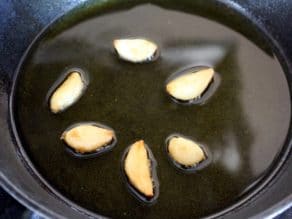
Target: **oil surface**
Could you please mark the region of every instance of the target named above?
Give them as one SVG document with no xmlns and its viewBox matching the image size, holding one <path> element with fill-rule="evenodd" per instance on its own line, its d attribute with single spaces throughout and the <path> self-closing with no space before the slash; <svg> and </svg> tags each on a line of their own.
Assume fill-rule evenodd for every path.
<svg viewBox="0 0 292 219">
<path fill-rule="evenodd" d="M 33 47 L 23 63 L 16 88 L 14 109 L 18 130 L 28 155 L 41 175 L 60 193 L 83 207 L 103 215 L 116 218 L 194 218 L 208 215 L 231 205 L 250 190 L 253 183 L 261 177 L 271 164 L 280 150 L 287 132 L 290 115 L 290 107 L 288 87 L 280 65 L 274 57 L 267 54 L 241 35 L 213 21 L 193 15 L 167 10 L 150 5 L 143 5 L 131 9 L 89 19 L 56 33 L 54 25 L 50 26 L 46 33 Z M 153 206 L 144 206 L 131 195 L 124 184 L 120 166 L 123 153 L 126 147 L 138 139 L 145 139 L 157 160 L 157 173 L 160 185 L 160 196 Z M 203 105 L 183 105 L 175 103 L 164 91 L 165 80 L 173 73 L 194 66 L 214 66 L 222 81 L 213 96 Z M 60 137 L 62 133 L 69 125 L 83 121 L 95 121 L 110 126 L 115 130 L 118 140 L 116 147 L 110 152 L 99 157 L 85 160 L 74 157 L 67 153 Z M 174 168 L 165 154 L 165 140 L 171 133 L 179 133 L 191 137 L 208 146 L 213 160 L 206 168 L 193 174 L 185 174 Z M 52 114 L 47 106 L 46 97 L 50 88 L 63 72 L 71 68 L 80 68 L 88 73 L 90 82 L 84 94 L 77 103 L 58 115 Z M 155 62 L 136 65 L 119 60 L 113 51 L 112 42 L 115 38 L 144 37 L 152 40 L 160 46 L 161 56 Z"/>
</svg>

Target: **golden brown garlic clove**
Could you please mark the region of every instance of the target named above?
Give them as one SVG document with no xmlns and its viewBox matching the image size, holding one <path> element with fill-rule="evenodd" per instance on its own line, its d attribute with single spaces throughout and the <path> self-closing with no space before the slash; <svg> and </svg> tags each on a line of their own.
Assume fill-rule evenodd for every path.
<svg viewBox="0 0 292 219">
<path fill-rule="evenodd" d="M 186 167 L 190 167 L 195 166 L 200 163 L 206 159 L 206 156 L 203 150 L 200 146 L 200 145 L 193 141 L 187 138 L 179 136 L 173 136 L 171 137 L 170 137 L 167 143 L 167 150 L 168 152 L 170 157 L 177 163 Z"/>
<path fill-rule="evenodd" d="M 153 61 L 156 57 L 157 59 L 157 53 L 158 47 L 155 43 L 148 40 L 139 38 L 134 38 L 136 39 L 118 39 L 113 41 L 113 45 L 120 58 L 127 61 L 135 63 L 139 63 Z"/>
<path fill-rule="evenodd" d="M 128 147 L 125 152 L 123 159 L 123 169 L 128 187 L 132 194 L 141 201 L 148 204 L 152 204 L 158 198 L 159 192 L 159 184 L 158 179 L 156 173 L 156 162 L 154 157 L 151 151 L 142 139 L 133 144 Z"/>
<path fill-rule="evenodd" d="M 113 130 L 107 127 L 101 127 L 94 123 L 82 123 L 73 126 L 65 131 L 63 133 L 61 137 L 62 140 L 72 149 L 76 152 L 82 154 L 86 153 L 99 152 L 104 148 L 109 145 L 113 146 L 113 142 L 115 142 L 116 136 L 115 138 L 115 134 Z"/>
<path fill-rule="evenodd" d="M 201 96 L 208 87 L 214 76 L 214 72 L 213 68 L 204 68 L 199 70 L 187 72 L 176 77 L 167 83 L 166 87 L 166 91 L 173 97 L 176 99 L 183 101 L 188 101 L 196 99 L 201 97 Z"/>
<path fill-rule="evenodd" d="M 80 98 L 83 93 L 85 88 L 86 88 L 87 84 L 83 79 L 81 73 L 76 71 L 74 71 L 70 73 L 69 74 L 61 84 L 55 89 L 50 98 L 49 102 L 50 110 L 54 113 L 58 113 L 66 109 L 72 105 Z"/>
</svg>

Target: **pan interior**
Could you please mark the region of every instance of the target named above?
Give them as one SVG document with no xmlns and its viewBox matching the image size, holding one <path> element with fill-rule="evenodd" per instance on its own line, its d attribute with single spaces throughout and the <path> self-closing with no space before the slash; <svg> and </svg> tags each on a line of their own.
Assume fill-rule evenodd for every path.
<svg viewBox="0 0 292 219">
<path fill-rule="evenodd" d="M 86 19 L 81 21 L 76 18 L 75 25 L 60 30 L 60 24 L 66 21 L 66 16 L 48 28 L 31 48 L 20 68 L 13 101 L 15 119 L 19 136 L 27 155 L 43 178 L 61 194 L 83 207 L 102 215 L 117 218 L 178 218 L 201 217 L 217 212 L 229 206 L 254 189 L 256 183 L 271 166 L 281 149 L 288 129 L 290 118 L 290 102 L 288 85 L 283 71 L 272 50 L 265 51 L 240 34 L 214 21 L 198 16 L 164 9 L 149 4 Z M 143 138 L 151 149 L 157 162 L 157 170 L 160 186 L 160 196 L 153 206 L 144 206 L 131 195 L 124 184 L 120 165 L 123 152 L 132 142 Z M 190 67 L 204 65 L 212 65 L 220 76 L 221 82 L 215 93 L 204 105 L 183 105 L 175 103 L 165 92 L 164 86 L 167 78 L 173 73 Z M 63 131 L 70 125 L 84 121 L 95 121 L 111 127 L 115 130 L 118 142 L 113 151 L 96 158 L 81 160 L 68 154 L 60 138 Z M 212 160 L 208 167 L 193 174 L 187 174 L 179 171 L 169 161 L 165 152 L 165 139 L 174 132 L 189 136 L 208 147 Z M 46 97 L 50 88 L 59 77 L 70 68 L 79 68 L 87 72 L 90 82 L 86 91 L 79 101 L 67 110 L 57 115 L 52 114 L 48 108 Z M 160 46 L 161 57 L 154 62 L 143 64 L 132 64 L 119 60 L 113 51 L 112 42 L 115 38 L 144 37 L 152 40 Z"/>
</svg>

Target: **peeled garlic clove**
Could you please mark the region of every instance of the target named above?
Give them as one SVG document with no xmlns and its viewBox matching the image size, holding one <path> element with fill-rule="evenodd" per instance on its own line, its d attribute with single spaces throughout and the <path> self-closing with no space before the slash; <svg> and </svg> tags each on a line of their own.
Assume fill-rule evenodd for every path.
<svg viewBox="0 0 292 219">
<path fill-rule="evenodd" d="M 125 172 L 133 186 L 140 192 L 146 196 L 151 197 L 154 195 L 153 186 L 153 182 L 151 176 L 151 166 L 150 161 L 147 154 L 147 149 L 145 148 L 144 141 L 140 140 L 142 141 L 138 141 L 132 145 L 128 152 L 127 156 L 125 160 Z"/>
<path fill-rule="evenodd" d="M 191 167 L 195 166 L 200 163 L 206 159 L 206 156 L 202 148 L 195 142 L 187 138 L 179 136 L 173 136 L 169 138 L 167 145 L 167 150 L 168 152 L 170 157 L 177 163 L 184 166 L 185 167 Z"/>
<path fill-rule="evenodd" d="M 205 68 L 200 70 L 196 71 L 187 72 L 175 78 L 169 82 L 167 83 L 166 88 L 167 92 L 173 97 L 179 100 L 185 101 L 189 101 L 198 98 L 202 97 L 201 96 L 207 88 L 214 76 L 214 72 L 213 68 Z"/>
<path fill-rule="evenodd" d="M 108 149 L 113 147 L 116 142 L 115 132 L 110 128 L 93 123 L 80 123 L 82 124 L 77 124 L 70 127 L 62 133 L 61 139 L 72 149 L 77 153 L 82 154 L 91 153 L 95 152 L 98 153 L 103 152 L 104 149 Z"/>
<path fill-rule="evenodd" d="M 80 98 L 84 91 L 87 85 L 87 83 L 83 79 L 80 72 L 74 71 L 70 73 L 69 74 L 65 79 L 55 90 L 52 94 L 50 98 L 49 103 L 50 108 L 53 113 L 58 113 L 66 109 L 72 105 Z"/>
<path fill-rule="evenodd" d="M 138 39 L 122 39 L 114 40 L 113 43 L 114 47 L 120 58 L 130 62 L 137 63 L 153 61 L 158 56 L 157 52 L 158 48 L 156 44 L 148 40 L 144 39 L 140 39 L 136 38 Z"/>
<path fill-rule="evenodd" d="M 154 186 L 155 181 L 153 177 L 156 177 L 155 168 L 153 164 L 154 161 L 149 156 L 151 152 L 146 146 L 143 140 L 141 140 L 136 142 L 129 147 L 124 159 L 124 170 L 127 177 L 132 187 L 144 196 L 150 199 L 154 197 L 157 192 L 158 185 L 157 182 Z M 138 198 L 144 201 L 143 196 L 142 198 L 136 194 Z"/>
</svg>

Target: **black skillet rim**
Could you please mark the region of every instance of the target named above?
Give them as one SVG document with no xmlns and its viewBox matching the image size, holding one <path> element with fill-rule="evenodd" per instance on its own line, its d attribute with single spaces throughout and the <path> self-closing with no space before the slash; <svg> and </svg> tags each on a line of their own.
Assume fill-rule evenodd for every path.
<svg viewBox="0 0 292 219">
<path fill-rule="evenodd" d="M 289 139 L 289 135 L 288 133 L 284 145 L 284 147 L 274 162 L 278 164 L 276 165 L 271 164 L 271 168 L 266 171 L 272 172 L 270 174 L 264 177 L 263 182 L 259 185 L 245 197 L 240 201 L 217 213 L 207 216 L 210 217 L 216 217 L 226 215 L 235 211 L 237 211 L 244 207 L 262 191 L 266 185 L 271 182 L 284 164 L 291 150 L 292 143 Z M 233 2 L 232 10 L 249 21 L 250 25 L 264 36 L 271 44 L 279 60 L 287 77 L 288 73 L 288 61 L 285 56 L 283 51 L 281 51 L 281 47 L 268 31 L 266 29 L 263 24 L 239 5 Z M 54 212 L 36 203 L 25 196 L 26 195 L 13 186 L 5 176 L 1 174 L 0 177 L 0 183 L 9 193 L 23 204 L 30 207 L 44 215 L 55 217 L 62 217 Z M 23 160 L 27 167 L 29 172 L 43 185 L 51 194 L 71 207 L 74 207 L 78 211 L 84 215 L 102 217 L 102 216 L 92 213 L 83 208 L 78 206 L 65 198 L 53 189 L 45 181 L 34 168 L 29 160 L 27 159 L 26 154 L 22 148 L 18 147 L 19 154 Z M 17 142 L 17 145 L 21 145 L 18 136 L 13 115 L 13 103 L 14 89 L 17 82 L 17 74 L 24 59 L 31 47 L 30 45 L 21 59 L 14 75 L 12 90 L 9 101 L 9 114 L 11 121 L 10 125 L 13 131 L 14 136 Z M 32 42 L 31 45 L 36 42 L 49 26 L 65 15 L 61 15 L 55 19 L 40 32 Z M 290 100 L 291 98 L 291 84 L 288 84 L 290 91 Z M 290 195 L 287 200 L 291 202 L 292 198 Z M 283 207 L 280 202 L 277 206 Z M 290 123 L 289 131 L 291 132 L 291 125 Z M 277 207 L 274 212 L 280 210 Z M 224 5 L 224 2 L 218 1 L 223 5 Z M 283 202 L 287 202 L 286 198 Z"/>
</svg>

